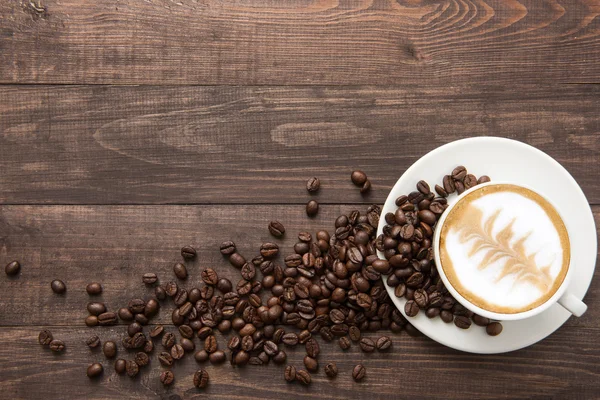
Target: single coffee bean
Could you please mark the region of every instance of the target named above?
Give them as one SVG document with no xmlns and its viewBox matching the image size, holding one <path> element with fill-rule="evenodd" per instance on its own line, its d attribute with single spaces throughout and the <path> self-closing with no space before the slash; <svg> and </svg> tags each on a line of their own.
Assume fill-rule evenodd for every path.
<svg viewBox="0 0 600 400">
<path fill-rule="evenodd" d="M 465 167 L 463 166 L 457 166 L 452 172 L 451 177 L 456 181 L 462 181 L 465 177 L 467 175 L 467 171 Z"/>
<path fill-rule="evenodd" d="M 232 255 L 236 250 L 236 246 L 234 242 L 232 241 L 225 241 L 221 243 L 220 248 L 220 252 L 224 255 Z"/>
<path fill-rule="evenodd" d="M 472 318 L 473 321 L 476 325 L 486 327 L 490 324 L 491 320 L 490 322 L 489 318 L 483 317 L 479 315 L 475 314 Z"/>
<path fill-rule="evenodd" d="M 335 378 L 338 374 L 338 368 L 335 362 L 331 362 L 327 364 L 326 364 L 324 368 L 326 375 L 330 378 Z"/>
<path fill-rule="evenodd" d="M 97 295 L 101 294 L 103 289 L 100 283 L 94 282 L 93 283 L 89 283 L 86 287 L 86 292 L 90 295 Z"/>
<path fill-rule="evenodd" d="M 147 353 L 151 353 L 154 349 L 154 344 L 151 340 L 147 340 L 143 348 L 143 351 Z"/>
<path fill-rule="evenodd" d="M 313 217 L 317 215 L 319 209 L 319 205 L 315 200 L 311 200 L 307 203 L 306 208 L 306 213 L 309 217 Z"/>
<path fill-rule="evenodd" d="M 11 276 L 17 275 L 19 272 L 21 268 L 21 266 L 19 262 L 15 260 L 9 263 L 5 266 L 5 271 L 6 275 Z"/>
<path fill-rule="evenodd" d="M 190 352 L 194 350 L 195 350 L 195 345 L 193 341 L 187 338 L 183 337 L 180 341 L 181 347 L 183 348 L 185 352 Z"/>
<path fill-rule="evenodd" d="M 376 342 L 376 346 L 378 351 L 385 351 L 389 349 L 392 345 L 392 340 L 387 336 L 381 336 Z"/>
<path fill-rule="evenodd" d="M 413 295 L 413 299 L 417 306 L 423 309 L 427 307 L 429 300 L 427 292 L 423 289 L 416 289 Z"/>
<path fill-rule="evenodd" d="M 284 379 L 288 382 L 293 382 L 295 379 L 296 381 L 296 368 L 292 365 L 287 365 L 284 371 Z"/>
<path fill-rule="evenodd" d="M 287 358 L 287 354 L 285 351 L 281 350 L 279 352 L 272 357 L 274 363 L 278 365 L 284 364 L 286 362 Z"/>
<path fill-rule="evenodd" d="M 156 286 L 155 289 L 155 295 L 158 300 L 161 301 L 165 300 L 167 296 L 165 289 L 161 286 Z"/>
<path fill-rule="evenodd" d="M 103 346 L 103 352 L 105 357 L 108 358 L 113 358 L 116 356 L 117 352 L 117 346 L 115 342 L 111 341 L 106 341 Z"/>
<path fill-rule="evenodd" d="M 66 289 L 66 286 L 64 282 L 60 280 L 53 280 L 51 283 L 51 288 L 53 292 L 57 294 L 61 294 L 65 293 Z"/>
<path fill-rule="evenodd" d="M 146 304 L 144 311 L 144 316 L 148 318 L 151 318 L 157 314 L 160 307 L 158 301 L 152 298 L 151 297 Z"/>
<path fill-rule="evenodd" d="M 298 370 L 296 373 L 296 379 L 301 383 L 304 385 L 309 385 L 311 382 L 311 375 L 305 370 Z"/>
<path fill-rule="evenodd" d="M 311 357 L 315 358 L 319 355 L 320 351 L 320 347 L 317 341 L 313 338 L 312 338 L 307 341 L 306 341 L 305 345 L 306 353 Z"/>
<path fill-rule="evenodd" d="M 410 300 L 405 303 L 405 305 L 404 309 L 407 316 L 412 317 L 416 316 L 419 312 L 419 307 L 417 303 L 413 300 Z"/>
<path fill-rule="evenodd" d="M 448 193 L 446 194 L 451 194 L 455 192 L 456 189 L 454 183 L 451 176 L 450 175 L 446 175 L 443 179 L 443 184 L 444 190 Z"/>
<path fill-rule="evenodd" d="M 98 347 L 101 343 L 100 338 L 96 335 L 92 335 L 86 340 L 86 344 L 87 344 L 89 348 L 94 348 Z"/>
<path fill-rule="evenodd" d="M 170 353 L 171 355 L 174 360 L 178 360 L 184 357 L 185 351 L 181 345 L 179 344 L 174 344 L 172 348 L 171 346 Z"/>
<path fill-rule="evenodd" d="M 463 183 L 460 181 L 455 181 L 456 192 L 460 195 L 461 194 L 465 191 L 465 187 Z"/>
<path fill-rule="evenodd" d="M 481 175 L 477 181 L 478 184 L 486 183 L 491 181 L 490 177 L 486 175 Z"/>
<path fill-rule="evenodd" d="M 100 376 L 103 372 L 103 368 L 102 364 L 98 363 L 94 363 L 90 365 L 89 365 L 87 369 L 87 376 L 90 378 L 94 378 Z"/>
<path fill-rule="evenodd" d="M 435 190 L 439 196 L 444 197 L 444 198 L 448 196 L 448 194 L 445 189 L 441 186 L 436 184 L 435 186 Z"/>
<path fill-rule="evenodd" d="M 462 329 L 468 329 L 471 325 L 471 320 L 468 316 L 460 315 L 456 315 L 454 318 L 454 324 L 458 327 Z"/>
<path fill-rule="evenodd" d="M 287 346 L 292 346 L 292 347 L 297 345 L 299 341 L 298 335 L 296 333 L 290 332 L 291 333 L 287 333 L 282 336 L 281 341 Z"/>
<path fill-rule="evenodd" d="M 208 360 L 209 358 L 209 354 L 204 350 L 198 350 L 194 355 L 195 360 L 198 362 L 204 362 Z"/>
<path fill-rule="evenodd" d="M 97 317 L 98 319 L 98 324 L 101 326 L 115 325 L 118 321 L 117 314 L 113 312 L 106 312 L 101 314 Z"/>
<path fill-rule="evenodd" d="M 207 268 L 201 272 L 201 277 L 205 284 L 213 286 L 217 284 L 219 280 L 217 273 L 211 268 Z"/>
<path fill-rule="evenodd" d="M 307 191 L 311 193 L 314 193 L 318 191 L 320 187 L 320 181 L 318 178 L 314 177 L 313 177 L 309 179 L 308 180 L 306 186 Z"/>
<path fill-rule="evenodd" d="M 350 348 L 351 347 L 351 343 L 349 338 L 345 336 L 339 338 L 339 346 L 342 350 L 346 350 Z"/>
<path fill-rule="evenodd" d="M 126 367 L 125 367 L 127 375 L 132 378 L 136 376 L 139 372 L 139 367 L 137 363 L 133 360 L 127 360 L 126 363 Z"/>
<path fill-rule="evenodd" d="M 167 386 L 171 385 L 174 381 L 174 374 L 170 370 L 166 370 L 162 372 L 161 371 L 160 379 L 161 383 L 166 386 Z"/>
<path fill-rule="evenodd" d="M 240 269 L 246 262 L 246 260 L 243 256 L 238 253 L 234 253 L 229 256 L 229 260 L 230 264 L 236 268 Z"/>
<path fill-rule="evenodd" d="M 440 309 L 441 308 L 431 307 L 426 310 L 426 316 L 431 319 L 436 317 L 439 316 L 441 311 Z"/>
<path fill-rule="evenodd" d="M 276 237 L 280 238 L 284 236 L 285 232 L 285 227 L 278 221 L 271 221 L 268 227 L 269 232 L 275 237 Z"/>
<path fill-rule="evenodd" d="M 359 342 L 361 350 L 364 352 L 372 352 L 375 350 L 376 346 L 375 342 L 372 339 L 364 337 L 366 338 L 361 338 L 360 342 Z"/>
<path fill-rule="evenodd" d="M 173 365 L 173 358 L 169 352 L 162 351 L 158 356 L 159 361 L 161 364 L 162 365 L 166 367 L 169 367 Z"/>
<path fill-rule="evenodd" d="M 98 324 L 98 320 L 97 316 L 91 315 L 87 317 L 86 316 L 85 322 L 86 326 L 91 327 L 97 326 Z"/>
<path fill-rule="evenodd" d="M 137 333 L 140 332 L 142 332 L 143 328 L 142 325 L 137 322 L 134 322 L 129 325 L 128 326 L 127 331 L 129 336 L 132 337 Z"/>
<path fill-rule="evenodd" d="M 128 304 L 128 308 L 133 314 L 142 313 L 144 312 L 145 307 L 146 303 L 143 299 L 135 298 L 130 300 Z"/>
<path fill-rule="evenodd" d="M 351 179 L 352 183 L 358 186 L 362 186 L 366 183 L 367 179 L 367 175 L 362 171 L 358 170 L 356 170 L 351 173 Z"/>
<path fill-rule="evenodd" d="M 205 388 L 208 384 L 209 380 L 209 376 L 207 371 L 200 369 L 200 370 L 196 371 L 193 378 L 193 382 L 195 387 L 198 388 Z"/>
<path fill-rule="evenodd" d="M 53 336 L 51 332 L 48 330 L 41 330 L 38 336 L 38 340 L 40 344 L 41 345 L 46 346 L 50 344 L 53 340 Z"/>
<path fill-rule="evenodd" d="M 87 308 L 88 312 L 93 315 L 97 316 L 105 312 L 106 312 L 106 307 L 104 303 L 96 302 L 90 302 L 92 303 L 88 303 Z"/>
<path fill-rule="evenodd" d="M 163 346 L 168 349 L 169 349 L 175 344 L 176 340 L 174 333 L 168 332 L 164 334 L 161 341 Z"/>
<path fill-rule="evenodd" d="M 187 269 L 185 265 L 181 263 L 176 263 L 173 267 L 173 271 L 175 275 L 178 279 L 183 280 L 187 279 L 188 275 Z"/>
<path fill-rule="evenodd" d="M 64 342 L 60 340 L 54 339 L 49 344 L 50 349 L 54 352 L 60 352 L 64 351 L 65 347 L 65 343 Z"/>
<path fill-rule="evenodd" d="M 472 174 L 467 174 L 464 179 L 464 185 L 466 189 L 469 189 L 477 185 L 478 183 L 477 178 Z"/>
<path fill-rule="evenodd" d="M 230 293 L 232 290 L 232 284 L 230 280 L 226 278 L 220 278 L 217 284 L 217 289 L 223 293 L 223 294 Z"/>
<path fill-rule="evenodd" d="M 495 336 L 499 335 L 502 331 L 503 330 L 503 326 L 498 322 L 491 322 L 486 328 L 486 333 L 491 336 Z"/>
<path fill-rule="evenodd" d="M 352 375 L 353 379 L 357 382 L 361 381 L 365 377 L 366 373 L 366 369 L 362 364 L 358 364 L 353 368 Z"/>
<path fill-rule="evenodd" d="M 359 328 L 356 326 L 350 326 L 349 329 L 349 336 L 351 340 L 355 342 L 359 341 L 361 337 L 361 333 Z"/>
<path fill-rule="evenodd" d="M 170 281 L 172 282 L 168 282 L 165 286 L 165 290 L 166 294 L 170 297 L 175 297 L 179 290 L 179 288 L 176 282 Z"/>
<path fill-rule="evenodd" d="M 315 372 L 318 371 L 318 361 L 315 359 L 309 356 L 305 356 L 303 361 L 305 366 L 307 370 L 311 372 Z"/>
<path fill-rule="evenodd" d="M 142 281 L 144 284 L 151 285 L 157 282 L 158 280 L 158 278 L 156 274 L 154 273 L 145 273 L 142 277 Z"/>
<path fill-rule="evenodd" d="M 218 344 L 215 336 L 214 335 L 210 335 L 205 339 L 204 348 L 208 353 L 212 353 L 218 350 Z"/>
<path fill-rule="evenodd" d="M 268 259 L 275 257 L 278 254 L 279 250 L 279 246 L 277 245 L 278 244 L 266 242 L 268 243 L 263 243 L 260 248 L 260 253 L 263 258 Z"/>
<path fill-rule="evenodd" d="M 270 341 L 268 340 L 264 342 L 264 351 L 270 356 L 274 356 L 279 350 L 278 345 L 272 341 Z"/>
<path fill-rule="evenodd" d="M 187 245 L 189 246 L 186 246 L 182 247 L 181 252 L 182 257 L 187 260 L 192 260 L 196 258 L 197 254 L 196 250 L 191 246 Z"/>
<path fill-rule="evenodd" d="M 164 327 L 161 325 L 157 325 L 151 329 L 149 333 L 149 335 L 151 338 L 155 338 L 160 336 L 164 331 Z"/>
<path fill-rule="evenodd" d="M 246 365 L 248 362 L 250 358 L 250 356 L 248 352 L 241 350 L 240 349 L 233 357 L 233 365 L 242 366 Z"/>
<path fill-rule="evenodd" d="M 144 346 L 147 341 L 147 339 L 143 332 L 139 332 L 134 335 L 134 336 L 130 338 L 129 343 L 129 348 L 138 349 L 144 347 Z"/>
<path fill-rule="evenodd" d="M 134 316 L 132 312 L 127 308 L 123 307 L 118 310 L 118 316 L 121 320 L 126 321 L 130 321 L 134 319 Z M 92 304 L 101 304 L 105 306 L 101 303 L 89 303 Z M 88 305 L 88 312 L 90 309 L 90 305 Z M 98 311 L 100 308 L 100 306 L 95 306 L 93 307 L 98 307 Z M 104 307 L 104 311 L 101 312 L 103 312 L 107 309 Z"/>
<path fill-rule="evenodd" d="M 134 361 L 141 367 L 146 366 L 149 364 L 150 360 L 149 356 L 144 352 L 137 352 L 135 356 Z"/>
<path fill-rule="evenodd" d="M 207 326 L 202 327 L 197 333 L 197 337 L 198 335 L 199 339 L 204 340 L 209 336 L 213 334 L 213 329 Z"/>
<path fill-rule="evenodd" d="M 219 350 L 217 350 L 209 355 L 209 360 L 211 364 L 220 364 L 226 361 L 226 356 L 224 352 Z"/>
<path fill-rule="evenodd" d="M 430 193 L 430 188 L 427 182 L 423 180 L 420 180 L 417 184 L 417 190 L 423 194 L 426 195 Z"/>
<path fill-rule="evenodd" d="M 118 374 L 122 374 L 125 372 L 126 368 L 126 361 L 123 359 L 118 359 L 115 361 L 114 368 L 116 373 Z"/>
</svg>

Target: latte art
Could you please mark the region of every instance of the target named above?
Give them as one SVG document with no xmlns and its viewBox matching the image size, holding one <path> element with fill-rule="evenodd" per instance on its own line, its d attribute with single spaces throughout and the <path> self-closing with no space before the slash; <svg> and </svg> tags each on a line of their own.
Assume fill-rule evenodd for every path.
<svg viewBox="0 0 600 400">
<path fill-rule="evenodd" d="M 501 313 L 520 313 L 536 307 L 552 297 L 566 276 L 570 260 L 570 247 L 566 227 L 556 211 L 544 198 L 532 191 L 515 185 L 498 184 L 485 186 L 470 193 L 451 209 L 442 227 L 439 246 L 441 266 L 453 287 L 470 302 L 489 311 Z"/>
</svg>

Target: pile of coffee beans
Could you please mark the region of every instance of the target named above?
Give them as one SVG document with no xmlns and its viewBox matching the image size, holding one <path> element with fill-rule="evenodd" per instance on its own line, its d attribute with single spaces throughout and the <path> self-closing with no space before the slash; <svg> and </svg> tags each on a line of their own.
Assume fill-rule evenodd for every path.
<svg viewBox="0 0 600 400">
<path fill-rule="evenodd" d="M 411 317 L 423 312 L 430 318 L 440 317 L 444 321 L 466 330 L 473 323 L 484 327 L 491 336 L 501 333 L 501 324 L 473 314 L 454 300 L 442 283 L 433 260 L 432 237 L 436 222 L 447 207 L 447 196 L 490 180 L 485 175 L 478 179 L 461 166 L 445 177 L 441 185 L 435 185 L 436 195 L 425 181 L 418 182 L 416 190 L 396 200 L 397 210 L 384 216 L 385 222 L 382 235 L 375 237 L 382 210 L 377 205 L 370 206 L 364 213 L 354 210 L 337 218 L 331 231 L 301 232 L 291 254 L 281 255 L 278 244 L 269 242 L 262 244 L 253 258 L 247 258 L 239 252 L 233 241 L 224 241 L 219 251 L 241 275 L 235 284 L 211 268 L 202 269 L 200 276 L 202 283 L 199 287 L 183 288 L 176 280 L 162 284 L 154 272 L 142 274 L 142 283 L 154 287 L 155 296 L 148 300 L 134 298 L 116 311 L 109 311 L 104 303 L 92 300 L 87 306 L 88 316 L 84 321 L 88 327 L 114 325 L 120 320 L 129 323 L 120 345 L 133 353 L 132 359 L 118 358 L 114 363 L 116 373 L 135 377 L 140 369 L 150 364 L 150 356 L 156 344 L 159 364 L 167 369 L 160 374 L 160 381 L 168 387 L 176 378 L 170 368 L 189 353 L 200 363 L 223 364 L 226 360 L 234 367 L 272 363 L 284 365 L 287 361 L 286 349 L 302 347 L 305 353 L 303 370 L 287 364 L 283 374 L 286 381 L 309 385 L 322 357 L 319 341 L 336 342 L 343 351 L 355 345 L 364 352 L 387 351 L 393 346 L 390 337 L 383 335 L 374 340 L 362 334 L 387 329 L 396 334 L 405 329 L 412 337 L 420 334 L 393 304 L 383 284 L 382 275 L 398 297 L 406 297 L 405 314 Z M 168 300 L 173 304 L 171 319 L 177 331 L 172 333 L 159 324 L 144 332 L 145 327 Z M 62 341 L 54 339 L 48 330 L 39 333 L 39 343 L 61 352 L 65 346 Z M 372 186 L 363 171 L 353 171 L 350 179 L 365 192 Z M 193 385 L 201 389 L 208 385 L 209 375 L 203 368 L 194 373 Z M 108 340 L 101 346 L 106 359 L 114 359 L 118 352 L 119 344 Z M 281 238 L 287 232 L 280 221 L 271 221 L 267 229 L 274 237 Z M 173 265 L 173 273 L 179 282 L 188 279 L 187 267 L 179 262 Z M 359 363 L 349 372 L 357 383 L 366 377 L 366 367 Z M 333 379 L 338 375 L 337 363 L 328 360 L 323 368 L 328 378 Z M 91 379 L 102 375 L 104 366 L 95 362 L 88 367 L 87 374 Z M 184 246 L 180 252 L 184 260 L 194 260 L 198 254 L 192 246 Z M 102 293 L 102 284 L 93 281 L 85 287 L 91 297 Z M 320 186 L 319 178 L 310 178 L 306 186 L 309 193 L 316 193 Z M 85 340 L 91 349 L 102 345 L 97 334 Z M 6 274 L 17 274 L 20 266 L 16 261 L 6 266 Z M 312 200 L 307 206 L 307 214 L 315 216 L 319 205 Z M 219 349 L 217 338 L 219 334 L 228 336 L 226 349 Z M 384 253 L 385 259 L 377 257 L 377 249 Z M 198 350 L 195 340 L 201 341 Z"/>
<path fill-rule="evenodd" d="M 383 253 L 386 260 L 379 260 L 374 263 L 374 267 L 378 272 L 387 275 L 386 283 L 395 289 L 395 296 L 406 299 L 404 310 L 407 316 L 413 317 L 423 311 L 428 318 L 440 317 L 446 323 L 454 323 L 458 328 L 468 329 L 472 323 L 485 327 L 488 334 L 494 336 L 499 334 L 502 329 L 501 324 L 475 314 L 464 307 L 453 298 L 443 284 L 434 262 L 432 239 L 437 220 L 448 206 L 447 197 L 455 192 L 459 194 L 472 187 L 491 180 L 486 176 L 482 176 L 478 179 L 463 166 L 458 166 L 448 175 L 444 176 L 442 186 L 436 184 L 434 193 L 426 181 L 418 181 L 415 191 L 397 198 L 394 204 L 398 207 L 394 213 L 387 213 L 384 217 L 386 224 L 381 235 L 376 240 L 376 248 Z"/>
</svg>

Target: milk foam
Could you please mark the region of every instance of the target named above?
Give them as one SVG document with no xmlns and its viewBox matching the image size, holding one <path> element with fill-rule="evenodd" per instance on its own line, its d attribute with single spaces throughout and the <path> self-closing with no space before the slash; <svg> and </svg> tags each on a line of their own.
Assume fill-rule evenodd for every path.
<svg viewBox="0 0 600 400">
<path fill-rule="evenodd" d="M 500 191 L 487 194 L 467 204 L 462 220 L 456 219 L 445 233 L 445 250 L 455 272 L 455 277 L 461 285 L 485 303 L 481 304 L 469 299 L 481 308 L 489 309 L 485 305 L 513 309 L 517 312 L 523 311 L 550 292 L 558 277 L 564 278 L 563 241 L 553 221 L 541 205 L 520 193 L 509 191 Z M 512 222 L 512 234 L 503 245 L 497 235 Z M 516 264 L 521 258 L 529 268 L 515 266 L 510 274 L 506 266 L 511 257 Z M 471 229 L 463 224 L 473 212 L 477 215 L 481 215 L 481 219 L 471 220 L 477 227 Z M 485 233 L 484 224 L 496 215 L 491 232 L 491 241 Z M 483 262 L 486 255 L 490 255 L 493 250 L 499 258 L 488 263 Z M 515 246 L 521 238 L 525 238 L 522 251 L 515 251 Z M 485 245 L 478 251 L 473 251 L 477 243 Z M 493 249 L 507 249 L 508 253 L 498 252 Z M 469 240 L 465 235 L 471 231 Z M 485 238 L 478 241 L 477 236 Z M 480 210 L 479 214 L 472 207 Z"/>
</svg>

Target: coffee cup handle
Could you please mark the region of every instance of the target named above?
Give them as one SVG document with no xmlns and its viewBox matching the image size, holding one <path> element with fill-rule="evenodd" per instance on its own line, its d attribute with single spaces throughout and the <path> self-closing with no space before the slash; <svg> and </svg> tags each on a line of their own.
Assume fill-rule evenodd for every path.
<svg viewBox="0 0 600 400">
<path fill-rule="evenodd" d="M 578 317 L 582 316 L 587 310 L 587 305 L 579 299 L 570 293 L 566 292 L 558 301 L 559 304 L 568 311 L 575 316 Z"/>
</svg>

